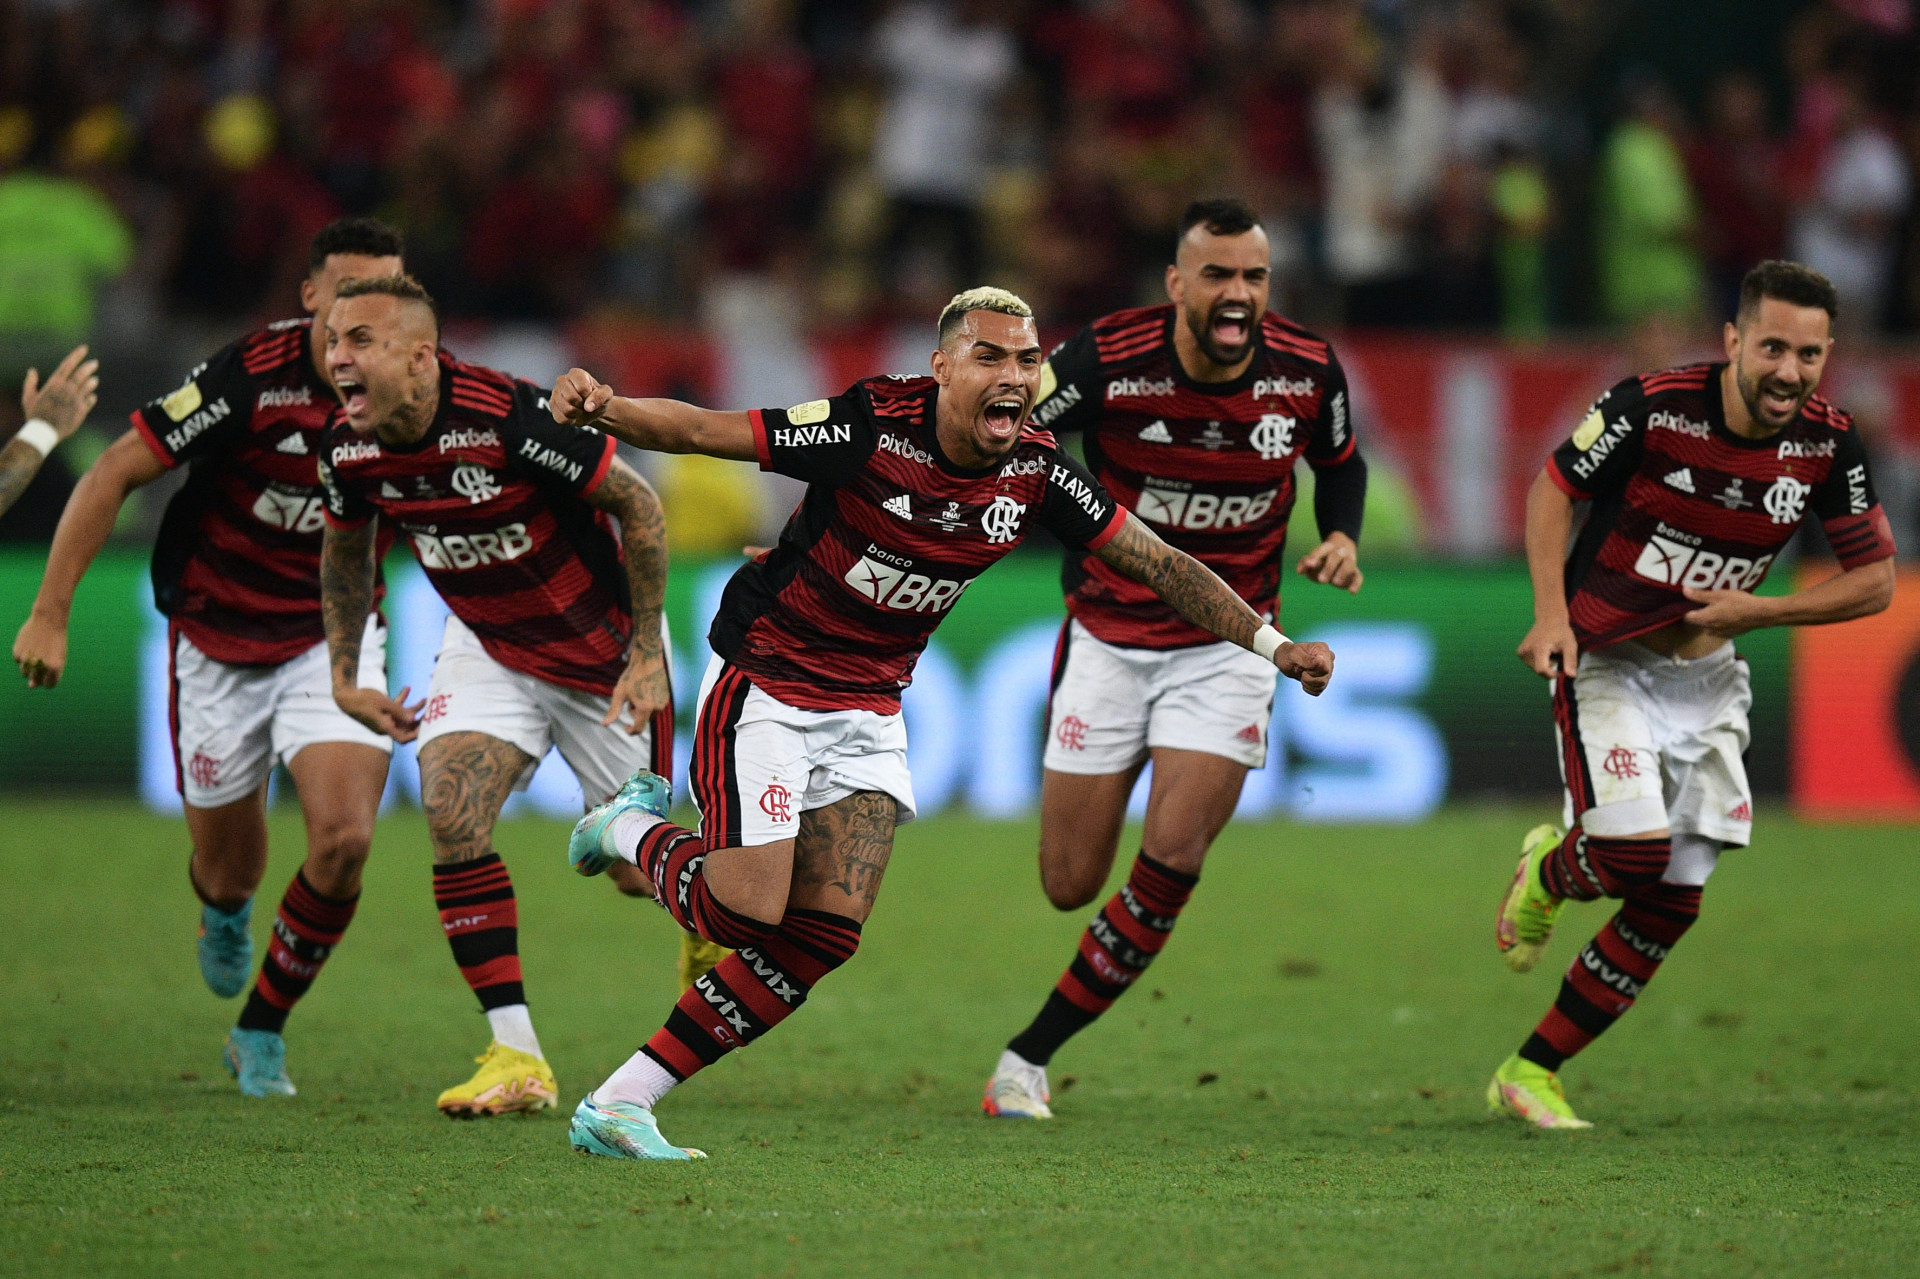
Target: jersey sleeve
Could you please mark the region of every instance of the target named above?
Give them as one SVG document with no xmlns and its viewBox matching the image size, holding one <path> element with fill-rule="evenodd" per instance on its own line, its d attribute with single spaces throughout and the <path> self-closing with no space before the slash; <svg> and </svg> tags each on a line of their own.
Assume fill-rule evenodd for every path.
<svg viewBox="0 0 1920 1279">
<path fill-rule="evenodd" d="M 1573 500 L 1588 500 L 1622 490 L 1636 470 L 1644 451 L 1646 427 L 1645 397 L 1637 377 L 1622 381 L 1597 400 L 1570 438 L 1557 449 L 1547 463 L 1547 474 Z"/>
<path fill-rule="evenodd" d="M 1102 400 L 1101 389 L 1102 373 L 1096 341 L 1091 328 L 1084 328 L 1052 351 L 1043 367 L 1038 395 L 1031 420 L 1036 427 L 1058 433 L 1086 429 L 1096 421 Z"/>
<path fill-rule="evenodd" d="M 131 417 L 132 426 L 164 465 L 171 468 L 213 452 L 245 431 L 254 403 L 254 379 L 246 372 L 238 343 L 226 347 L 191 372 L 179 388 L 135 410 Z"/>
<path fill-rule="evenodd" d="M 1038 516 L 1039 522 L 1068 547 L 1094 551 L 1107 543 L 1123 526 L 1127 513 L 1083 464 L 1063 451 L 1055 450 Z"/>
<path fill-rule="evenodd" d="M 1329 348 L 1320 413 L 1311 433 L 1304 454 L 1307 461 L 1316 468 L 1338 466 L 1356 453 L 1357 445 L 1350 410 L 1348 387 L 1343 367 Z"/>
<path fill-rule="evenodd" d="M 749 414 L 760 470 L 781 474 L 813 484 L 836 485 L 847 481 L 864 466 L 877 447 L 878 431 L 861 386 L 857 384 L 840 396 L 797 404 L 785 409 L 752 410 Z"/>
<path fill-rule="evenodd" d="M 616 439 L 594 428 L 557 423 L 549 410 L 546 392 L 530 383 L 515 380 L 513 413 L 505 438 L 510 469 L 544 487 L 580 497 L 592 494 L 606 478 L 618 449 Z"/>
<path fill-rule="evenodd" d="M 377 509 L 356 487 L 338 475 L 331 461 L 334 447 L 346 441 L 349 433 L 336 427 L 337 411 L 322 434 L 322 443 L 317 468 L 325 499 L 325 517 L 330 524 L 345 527 L 358 527 L 377 515 Z"/>
<path fill-rule="evenodd" d="M 1895 548 L 1890 525 L 1873 487 L 1865 449 L 1857 430 L 1850 429 L 1839 435 L 1834 462 L 1824 482 L 1811 494 L 1810 511 L 1821 520 L 1826 539 L 1843 569 L 1848 569 L 1893 556 Z"/>
</svg>

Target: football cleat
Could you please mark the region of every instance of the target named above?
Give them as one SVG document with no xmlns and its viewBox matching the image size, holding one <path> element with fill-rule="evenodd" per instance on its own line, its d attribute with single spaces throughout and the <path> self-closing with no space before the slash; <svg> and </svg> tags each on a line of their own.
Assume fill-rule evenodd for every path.
<svg viewBox="0 0 1920 1279">
<path fill-rule="evenodd" d="M 682 994 L 733 951 L 683 929 L 678 964 L 679 989 Z"/>
<path fill-rule="evenodd" d="M 703 1150 L 673 1146 L 660 1134 L 655 1117 L 649 1109 L 626 1102 L 596 1103 L 591 1092 L 578 1104 L 570 1125 L 569 1142 L 577 1153 L 632 1160 L 685 1161 L 708 1158 Z"/>
<path fill-rule="evenodd" d="M 228 1073 L 236 1079 L 242 1094 L 250 1097 L 295 1096 L 297 1090 L 285 1071 L 285 1045 L 281 1035 L 275 1032 L 235 1027 L 230 1033 L 223 1050 L 223 1063 Z"/>
<path fill-rule="evenodd" d="M 252 968 L 253 945 L 249 929 L 252 903 L 250 899 L 236 911 L 230 913 L 203 903 L 198 942 L 198 962 L 205 982 L 209 989 L 222 998 L 236 997 L 245 987 Z"/>
<path fill-rule="evenodd" d="M 1566 899 L 1553 896 L 1540 885 L 1539 863 L 1564 840 L 1565 832 L 1551 824 L 1542 824 L 1528 831 L 1523 838 L 1521 856 L 1496 918 L 1496 945 L 1508 967 L 1516 972 L 1529 972 L 1540 960 Z"/>
<path fill-rule="evenodd" d="M 532 1112 L 556 1106 L 558 1093 L 556 1080 L 545 1060 L 505 1046 L 494 1040 L 484 1055 L 475 1059 L 480 1068 L 469 1081 L 441 1092 L 436 1104 L 440 1111 L 452 1118 L 472 1118 L 521 1111 Z"/>
<path fill-rule="evenodd" d="M 1031 1064 L 1010 1049 L 1004 1051 L 994 1074 L 987 1083 L 982 1102 L 982 1111 L 988 1118 L 1049 1119 L 1053 1117 L 1049 1106 L 1050 1096 L 1045 1067 Z"/>
<path fill-rule="evenodd" d="M 1488 1109 L 1492 1115 L 1518 1118 L 1543 1129 L 1588 1129 L 1594 1125 L 1575 1115 L 1566 1099 L 1557 1074 L 1521 1057 L 1516 1053 L 1502 1064 L 1489 1084 L 1486 1096 Z"/>
<path fill-rule="evenodd" d="M 576 873 L 589 877 L 603 873 L 620 857 L 609 844 L 608 831 L 614 817 L 637 808 L 665 819 L 671 807 L 672 787 L 668 779 L 641 769 L 627 780 L 611 799 L 589 810 L 576 825 L 569 839 L 568 859 Z"/>
</svg>

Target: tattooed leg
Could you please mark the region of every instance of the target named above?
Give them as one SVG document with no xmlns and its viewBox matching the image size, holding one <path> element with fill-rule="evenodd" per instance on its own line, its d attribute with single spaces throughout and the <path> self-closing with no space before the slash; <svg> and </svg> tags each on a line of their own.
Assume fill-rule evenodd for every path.
<svg viewBox="0 0 1920 1279">
<path fill-rule="evenodd" d="M 825 808 L 804 813 L 796 843 L 789 907 L 824 912 L 864 923 L 874 906 L 891 853 L 899 809 L 893 797 L 882 792 L 860 792 Z"/>
<path fill-rule="evenodd" d="M 492 854 L 491 833 L 500 811 L 520 774 L 532 758 L 511 744 L 478 732 L 457 732 L 433 739 L 419 753 L 422 800 L 430 830 L 436 863 L 466 862 Z"/>
</svg>

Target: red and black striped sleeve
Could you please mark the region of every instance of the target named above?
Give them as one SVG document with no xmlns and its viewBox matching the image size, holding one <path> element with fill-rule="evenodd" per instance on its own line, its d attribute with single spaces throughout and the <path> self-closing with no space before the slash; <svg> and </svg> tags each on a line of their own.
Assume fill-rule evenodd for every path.
<svg viewBox="0 0 1920 1279">
<path fill-rule="evenodd" d="M 464 398 L 470 411 L 504 414 L 506 428 L 503 435 L 509 467 L 538 485 L 572 495 L 585 496 L 597 490 L 610 470 L 617 451 L 617 440 L 594 428 L 556 423 L 548 409 L 545 391 L 529 383 L 516 380 L 509 387 L 474 378 L 469 386 L 456 379 L 454 394 L 456 405 Z"/>
<path fill-rule="evenodd" d="M 203 456 L 238 438 L 246 430 L 255 401 L 255 379 L 244 347 L 257 342 L 257 336 L 228 345 L 192 371 L 180 387 L 132 412 L 131 425 L 164 466 L 171 468 Z M 305 330 L 291 332 L 288 339 L 298 344 Z"/>
<path fill-rule="evenodd" d="M 842 395 L 798 404 L 784 409 L 756 409 L 749 413 L 759 468 L 814 484 L 837 485 L 852 479 L 874 454 L 878 441 L 878 430 L 862 385 L 857 383 Z"/>
<path fill-rule="evenodd" d="M 1545 467 L 1551 481 L 1575 501 L 1585 501 L 1623 489 L 1638 467 L 1644 450 L 1646 423 L 1645 393 L 1639 378 L 1629 378 L 1615 385 L 1595 403 L 1572 435 L 1552 454 Z"/>
<path fill-rule="evenodd" d="M 1864 447 L 1857 430 L 1848 421 L 1838 435 L 1834 460 L 1825 480 L 1813 493 L 1809 507 L 1820 520 L 1829 545 L 1843 568 L 1849 569 L 1891 557 L 1895 552 L 1891 526 L 1875 492 Z"/>
</svg>

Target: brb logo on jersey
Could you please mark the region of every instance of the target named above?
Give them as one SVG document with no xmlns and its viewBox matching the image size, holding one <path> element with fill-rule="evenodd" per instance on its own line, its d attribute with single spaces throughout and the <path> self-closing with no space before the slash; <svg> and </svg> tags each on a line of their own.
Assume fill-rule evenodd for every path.
<svg viewBox="0 0 1920 1279">
<path fill-rule="evenodd" d="M 1651 581 L 1684 589 L 1751 591 L 1764 578 L 1773 556 L 1763 556 L 1756 561 L 1738 556 L 1725 556 L 1679 540 L 1688 536 L 1660 524 L 1661 534 L 1652 535 L 1635 563 L 1635 572 Z"/>
<path fill-rule="evenodd" d="M 1297 425 L 1297 419 L 1292 416 L 1270 413 L 1263 415 L 1252 429 L 1250 436 L 1250 443 L 1264 460 L 1276 460 L 1292 452 L 1293 433 Z"/>
<path fill-rule="evenodd" d="M 1176 482 L 1160 481 L 1143 486 L 1135 512 L 1144 521 L 1172 528 L 1196 531 L 1244 527 L 1268 515 L 1277 496 L 1277 487 L 1251 496 L 1243 495 L 1221 496 L 1213 493 L 1184 491 L 1170 486 Z"/>
<path fill-rule="evenodd" d="M 1014 541 L 1019 533 L 1021 519 L 1027 509 L 1027 504 L 1017 502 L 1009 496 L 1003 494 L 996 497 L 990 506 L 981 515 L 981 526 L 990 543 L 1006 543 Z"/>
<path fill-rule="evenodd" d="M 843 580 L 859 594 L 881 607 L 902 612 L 945 612 L 970 583 L 946 579 L 934 579 L 876 559 L 871 554 L 862 556 L 845 574 Z"/>
<path fill-rule="evenodd" d="M 259 495 L 251 511 L 255 517 L 271 527 L 306 534 L 320 532 L 324 525 L 323 498 L 302 493 L 284 491 L 270 486 Z"/>
<path fill-rule="evenodd" d="M 435 535 L 432 531 L 415 531 L 411 535 L 421 565 L 426 569 L 464 570 L 495 562 L 507 563 L 532 550 L 533 542 L 524 523 L 516 522 L 489 533 Z"/>
<path fill-rule="evenodd" d="M 451 486 L 455 492 L 468 498 L 471 504 L 477 504 L 499 496 L 501 489 L 491 473 L 486 468 L 472 464 L 463 464 L 455 468 L 451 480 Z"/>
</svg>

